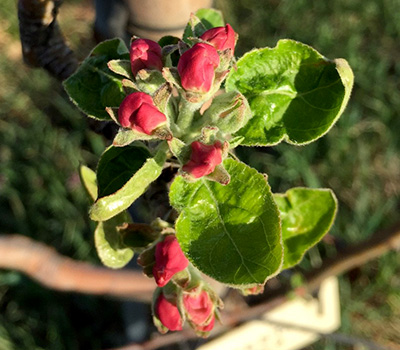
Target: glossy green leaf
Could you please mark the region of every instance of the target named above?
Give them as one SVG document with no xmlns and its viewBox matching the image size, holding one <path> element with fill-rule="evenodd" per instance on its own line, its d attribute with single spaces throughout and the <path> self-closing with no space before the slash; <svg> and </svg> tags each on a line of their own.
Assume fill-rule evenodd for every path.
<svg viewBox="0 0 400 350">
<path fill-rule="evenodd" d="M 72 101 L 86 114 L 91 117 L 102 120 L 110 120 L 111 118 L 105 110 L 106 107 L 118 107 L 125 96 L 121 81 L 123 77 L 112 72 L 107 65 L 109 61 L 114 59 L 121 60 L 125 60 L 129 59 L 129 52 L 122 40 L 118 39 L 113 39 L 99 44 L 83 62 L 75 73 L 64 82 L 64 87 Z"/>
<path fill-rule="evenodd" d="M 183 40 L 190 43 L 188 38 L 193 37 L 198 37 L 202 35 L 206 30 L 216 27 L 224 26 L 225 25 L 223 17 L 221 11 L 216 10 L 208 8 L 200 9 L 194 14 L 196 15 L 191 17 L 184 31 Z"/>
<path fill-rule="evenodd" d="M 128 181 L 143 165 L 151 155 L 150 151 L 143 145 L 135 145 L 123 147 L 115 147 L 111 146 L 105 150 L 100 159 L 97 168 L 98 198 L 104 197 L 114 193 L 121 189 Z"/>
<path fill-rule="evenodd" d="M 245 137 L 242 144 L 247 146 L 276 144 L 283 140 L 295 144 L 307 144 L 321 137 L 331 128 L 341 115 L 349 99 L 354 80 L 351 68 L 344 59 L 328 60 L 312 48 L 304 44 L 290 40 L 280 40 L 275 48 L 256 49 L 244 55 L 237 63 L 237 70 L 231 70 L 226 83 L 227 91 L 238 90 L 246 96 L 248 100 L 254 116 L 236 135 Z"/>
<path fill-rule="evenodd" d="M 174 180 L 170 190 L 170 197 L 171 203 L 180 213 L 176 226 L 177 237 L 182 249 L 190 261 L 202 272 L 223 283 L 233 286 L 253 285 L 263 283 L 270 277 L 276 274 L 280 269 L 283 257 L 279 212 L 275 203 L 268 184 L 264 176 L 246 165 L 231 159 L 224 160 L 224 166 L 231 176 L 231 182 L 225 186 L 218 183 L 202 179 L 193 183 L 189 183 L 179 176 Z"/>
<path fill-rule="evenodd" d="M 122 148 L 112 147 L 110 153 L 102 156 L 101 162 L 104 162 L 104 166 L 99 167 L 97 175 L 99 186 L 99 193 L 102 194 L 112 193 L 103 197 L 99 197 L 90 210 L 90 216 L 93 221 L 105 221 L 118 214 L 129 207 L 135 200 L 145 192 L 149 185 L 159 177 L 162 171 L 166 156 L 166 150 L 161 147 L 154 157 L 148 157 L 137 170 L 134 174 L 132 171 L 137 165 L 137 160 L 128 160 L 129 156 L 125 152 L 125 148 L 129 154 L 131 149 L 135 154 L 137 146 L 127 146 Z M 119 177 L 117 173 L 117 169 L 127 169 L 131 169 Z M 115 157 L 113 156 L 122 150 L 122 156 Z M 118 188 L 124 182 L 126 183 L 113 193 L 114 189 Z M 142 157 L 142 152 L 139 156 Z"/>
<path fill-rule="evenodd" d="M 319 242 L 328 231 L 332 225 L 337 211 L 337 201 L 333 192 L 329 189 L 320 189 L 294 188 L 289 190 L 284 194 L 274 194 L 274 198 L 278 206 L 281 213 L 282 225 L 282 234 L 284 246 L 284 264 L 283 268 L 289 268 L 299 263 L 306 251 Z"/>
<path fill-rule="evenodd" d="M 133 249 L 125 246 L 117 227 L 127 222 L 131 222 L 129 215 L 125 212 L 123 212 L 109 220 L 103 222 L 99 222 L 95 231 L 95 244 L 98 255 L 103 264 L 111 268 L 120 268 L 126 265 L 132 258 L 134 254 Z"/>
<path fill-rule="evenodd" d="M 96 173 L 92 170 L 86 166 L 82 165 L 79 168 L 79 175 L 82 183 L 87 193 L 92 200 L 95 201 L 97 197 L 98 191 L 96 179 Z"/>
</svg>

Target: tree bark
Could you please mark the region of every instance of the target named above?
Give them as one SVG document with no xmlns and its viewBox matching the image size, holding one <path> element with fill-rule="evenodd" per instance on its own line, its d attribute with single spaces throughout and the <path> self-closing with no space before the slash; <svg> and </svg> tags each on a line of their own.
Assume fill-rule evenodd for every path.
<svg viewBox="0 0 400 350">
<path fill-rule="evenodd" d="M 19 25 L 23 56 L 25 63 L 33 67 L 41 67 L 48 71 L 51 75 L 62 81 L 69 77 L 78 68 L 78 61 L 73 52 L 66 44 L 59 27 L 57 21 L 58 10 L 62 3 L 62 0 L 18 0 L 18 11 Z"/>
<path fill-rule="evenodd" d="M 140 272 L 129 270 L 113 270 L 103 267 L 95 266 L 89 263 L 77 261 L 59 254 L 53 249 L 41 243 L 36 242 L 29 238 L 21 235 L 14 235 L 0 235 L 0 268 L 17 270 L 25 274 L 48 288 L 66 292 L 75 292 L 96 295 L 109 295 L 115 297 L 145 301 L 150 302 L 152 297 L 152 293 L 155 288 L 155 282 L 151 279 L 146 277 Z"/>
</svg>

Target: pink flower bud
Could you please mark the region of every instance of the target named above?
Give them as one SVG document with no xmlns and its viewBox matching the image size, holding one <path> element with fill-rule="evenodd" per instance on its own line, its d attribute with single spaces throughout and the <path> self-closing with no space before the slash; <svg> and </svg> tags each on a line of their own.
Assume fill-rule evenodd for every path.
<svg viewBox="0 0 400 350">
<path fill-rule="evenodd" d="M 199 332 L 209 332 L 213 329 L 215 322 L 215 317 L 213 314 L 212 318 L 208 324 L 200 326 L 198 326 L 194 329 Z"/>
<path fill-rule="evenodd" d="M 222 51 L 227 49 L 231 49 L 233 55 L 236 42 L 236 34 L 231 26 L 228 24 L 224 27 L 216 27 L 208 30 L 200 36 L 201 39 L 208 42 L 216 48 L 217 50 Z"/>
<path fill-rule="evenodd" d="M 139 70 L 144 69 L 153 69 L 161 71 L 163 67 L 161 47 L 155 42 L 151 40 L 147 39 L 136 39 L 131 43 L 130 52 L 131 69 L 133 74 L 136 75 Z"/>
<path fill-rule="evenodd" d="M 214 305 L 208 293 L 204 290 L 199 294 L 195 293 L 185 294 L 183 297 L 183 305 L 186 310 L 187 316 L 189 320 L 196 329 L 200 330 L 204 329 L 211 330 L 213 325 L 210 327 L 208 327 L 211 323 L 214 324 L 214 320 L 210 318 L 214 318 Z"/>
<path fill-rule="evenodd" d="M 220 61 L 219 56 L 216 50 L 213 46 L 203 43 L 198 43 L 182 54 L 178 63 L 177 67 L 181 80 L 182 87 L 187 91 L 205 93 L 209 91 L 213 83 L 215 74 L 215 70 L 218 66 Z"/>
<path fill-rule="evenodd" d="M 157 299 L 154 310 L 155 311 L 155 315 L 165 327 L 172 331 L 182 330 L 182 319 L 178 307 L 172 303 L 168 301 L 162 292 Z"/>
<path fill-rule="evenodd" d="M 166 123 L 167 119 L 165 115 L 159 111 L 155 105 L 151 96 L 142 92 L 135 92 L 125 97 L 120 106 L 118 112 L 118 118 L 122 127 L 128 128 L 150 135 L 152 134 L 153 130 L 160 126 L 161 124 Z"/>
<path fill-rule="evenodd" d="M 176 273 L 181 271 L 185 269 L 188 265 L 188 261 L 183 253 L 175 236 L 173 235 L 169 235 L 165 237 L 164 241 L 157 243 L 155 253 L 155 264 L 153 268 L 153 274 L 155 279 L 158 286 L 162 287 L 166 285 L 169 281 Z"/>
<path fill-rule="evenodd" d="M 191 144 L 192 151 L 189 162 L 185 164 L 182 168 L 183 171 L 188 173 L 197 178 L 208 175 L 213 172 L 216 166 L 222 162 L 222 144 L 218 141 L 211 145 L 205 145 L 198 141 L 196 141 Z"/>
</svg>

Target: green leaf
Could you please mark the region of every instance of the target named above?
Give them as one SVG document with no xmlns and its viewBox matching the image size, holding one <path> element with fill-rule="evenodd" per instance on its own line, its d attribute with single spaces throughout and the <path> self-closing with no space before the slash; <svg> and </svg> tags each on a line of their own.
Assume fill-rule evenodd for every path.
<svg viewBox="0 0 400 350">
<path fill-rule="evenodd" d="M 299 263 L 306 251 L 319 242 L 328 231 L 332 225 L 337 211 L 337 201 L 333 192 L 329 189 L 320 189 L 294 188 L 287 191 L 286 194 L 274 194 L 274 198 L 278 206 L 281 213 L 282 225 L 282 234 L 284 246 L 284 264 L 283 268 L 289 268 Z"/>
<path fill-rule="evenodd" d="M 99 187 L 99 197 L 90 210 L 90 216 L 93 221 L 105 221 L 116 215 L 127 208 L 140 196 L 145 192 L 148 186 L 160 176 L 166 157 L 166 151 L 162 146 L 153 158 L 144 159 L 145 151 L 138 151 L 138 146 L 114 147 L 111 146 L 103 155 L 99 165 L 97 175 Z M 119 175 L 118 170 L 125 173 Z M 138 167 L 141 161 L 142 165 Z M 132 156 L 128 153 L 133 153 Z"/>
<path fill-rule="evenodd" d="M 203 179 L 193 183 L 189 183 L 179 176 L 174 181 L 170 190 L 170 197 L 171 203 L 180 213 L 176 226 L 177 237 L 182 249 L 190 261 L 202 272 L 223 283 L 233 286 L 253 285 L 263 283 L 270 277 L 276 274 L 280 269 L 283 257 L 279 212 L 271 194 L 270 188 L 264 176 L 246 165 L 231 159 L 226 159 L 223 164 L 231 177 L 231 182 L 226 186 Z"/>
<path fill-rule="evenodd" d="M 226 85 L 227 91 L 238 90 L 246 96 L 248 100 L 254 116 L 236 135 L 245 137 L 242 145 L 248 146 L 277 144 L 283 140 L 297 145 L 310 143 L 327 133 L 343 112 L 349 99 L 354 79 L 351 68 L 344 59 L 328 60 L 312 48 L 304 44 L 290 40 L 280 40 L 275 48 L 256 49 L 244 55 L 237 63 L 237 70 L 232 69 L 227 79 Z"/>
<path fill-rule="evenodd" d="M 118 132 L 114 138 L 113 142 L 113 146 L 118 147 L 123 147 L 128 145 L 135 141 L 142 140 L 150 140 L 156 138 L 153 136 L 144 134 L 136 131 L 132 129 L 129 129 L 121 128 Z"/>
<path fill-rule="evenodd" d="M 216 27 L 226 26 L 223 18 L 222 12 L 218 10 L 210 8 L 202 8 L 204 9 L 199 9 L 196 13 L 196 15 L 207 30 Z"/>
<path fill-rule="evenodd" d="M 153 95 L 166 81 L 163 76 L 161 72 L 157 70 L 139 70 L 135 78 L 135 83 L 139 90 L 148 94 Z"/>
<path fill-rule="evenodd" d="M 119 108 L 106 107 L 105 109 L 108 114 L 113 121 L 118 125 L 120 125 L 118 118 L 118 110 Z"/>
<path fill-rule="evenodd" d="M 127 264 L 132 258 L 134 253 L 133 249 L 126 247 L 123 243 L 122 238 L 116 226 L 118 226 L 131 221 L 129 215 L 125 212 L 123 212 L 109 220 L 103 222 L 99 222 L 95 231 L 95 246 L 100 259 L 105 266 L 112 268 L 121 268 Z"/>
<path fill-rule="evenodd" d="M 86 191 L 90 198 L 94 201 L 96 200 L 98 191 L 97 186 L 96 177 L 96 173 L 92 170 L 86 166 L 82 165 L 79 168 L 79 175 L 82 183 Z"/>
<path fill-rule="evenodd" d="M 108 68 L 113 72 L 119 75 L 121 75 L 129 79 L 133 79 L 134 78 L 131 70 L 131 64 L 130 60 L 110 60 L 108 63 Z"/>
<path fill-rule="evenodd" d="M 141 223 L 135 224 L 136 223 L 131 223 L 126 225 L 119 227 L 119 232 L 122 240 L 125 246 L 131 247 L 135 252 L 138 251 L 140 252 L 160 237 L 160 230 L 155 229 L 152 225 L 145 224 Z"/>
<path fill-rule="evenodd" d="M 165 46 L 176 45 L 177 45 L 180 40 L 180 38 L 174 36 L 168 35 L 166 36 L 164 36 L 159 39 L 158 43 L 163 49 Z"/>
<path fill-rule="evenodd" d="M 194 16 L 192 15 L 184 31 L 183 37 L 183 41 L 188 43 L 192 43 L 187 38 L 194 37 L 198 37 L 202 35 L 206 30 L 216 27 L 224 26 L 225 25 L 223 17 L 221 11 L 213 9 L 206 8 L 204 9 L 200 9 L 196 12 Z"/>
<path fill-rule="evenodd" d="M 151 155 L 150 151 L 143 145 L 131 145 L 133 146 L 119 147 L 115 147 L 111 146 L 105 150 L 100 159 L 97 169 L 97 178 L 99 190 L 98 199 L 114 193 L 121 189 L 128 181 L 143 165 Z"/>
<path fill-rule="evenodd" d="M 125 60 L 129 59 L 129 52 L 122 40 L 118 39 L 113 39 L 99 44 L 83 62 L 76 72 L 64 82 L 64 87 L 72 101 L 86 114 L 93 118 L 101 120 L 110 120 L 111 118 L 105 110 L 106 107 L 118 107 L 125 96 L 121 81 L 122 77 L 112 72 L 107 65 L 110 60 Z"/>
<path fill-rule="evenodd" d="M 189 159 L 190 155 L 190 147 L 182 141 L 179 139 L 174 137 L 168 142 L 169 148 L 172 154 L 178 159 L 181 164 L 185 164 Z"/>
<path fill-rule="evenodd" d="M 164 64 L 165 67 L 170 67 L 174 66 L 176 67 L 179 61 L 180 56 L 179 54 L 178 43 L 179 43 L 181 39 L 173 36 L 164 36 L 158 41 L 159 45 L 162 47 L 162 52 Z"/>
</svg>

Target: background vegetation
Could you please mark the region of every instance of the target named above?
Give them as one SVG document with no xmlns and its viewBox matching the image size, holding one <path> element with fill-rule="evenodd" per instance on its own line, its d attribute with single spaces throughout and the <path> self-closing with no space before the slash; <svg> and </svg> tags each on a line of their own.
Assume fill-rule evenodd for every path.
<svg viewBox="0 0 400 350">
<path fill-rule="evenodd" d="M 293 186 L 331 187 L 338 196 L 340 209 L 331 234 L 339 246 L 364 240 L 379 228 L 387 227 L 399 220 L 400 200 L 400 117 L 400 2 L 396 0 L 337 0 L 333 1 L 287 0 L 217 0 L 216 4 L 240 36 L 237 57 L 254 47 L 274 46 L 279 38 L 291 38 L 309 44 L 329 58 L 345 57 L 354 70 L 356 81 L 350 104 L 338 123 L 327 136 L 308 146 L 296 147 L 283 144 L 273 148 L 260 148 L 255 152 L 241 149 L 239 156 L 267 174 L 274 192 L 283 192 Z M 68 101 L 60 85 L 43 71 L 30 69 L 22 64 L 15 1 L 7 0 L 0 3 L 0 192 L 0 233 L 20 233 L 53 246 L 60 252 L 77 259 L 99 263 L 93 248 L 92 227 L 86 215 L 88 205 L 77 175 L 77 167 L 81 161 L 93 168 L 104 147 L 103 139 L 87 129 L 87 120 Z M 101 298 L 53 292 L 43 288 L 17 272 L 2 270 L 0 274 L 0 350 L 25 349 L 97 349 L 125 344 L 126 340 L 121 302 Z M 400 344 L 400 257 L 395 251 L 340 278 L 342 305 L 342 333 L 388 345 Z M 61 9 L 60 24 L 74 49 L 82 59 L 94 44 L 91 39 L 94 14 L 90 1 L 66 1 Z M 335 254 L 335 247 L 323 242 L 307 256 L 301 267 L 317 266 L 322 256 Z M 338 338 L 321 339 L 309 349 L 362 349 L 360 344 L 346 345 Z"/>
</svg>

